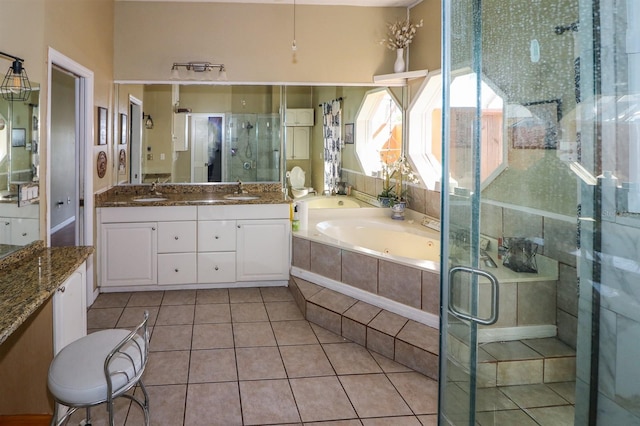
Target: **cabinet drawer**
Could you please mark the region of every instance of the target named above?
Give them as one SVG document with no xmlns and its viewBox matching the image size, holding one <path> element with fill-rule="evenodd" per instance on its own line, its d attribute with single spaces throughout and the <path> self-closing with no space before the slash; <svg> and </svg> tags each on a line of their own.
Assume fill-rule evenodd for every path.
<svg viewBox="0 0 640 426">
<path fill-rule="evenodd" d="M 158 284 L 163 285 L 177 284 L 196 283 L 196 257 L 195 253 L 180 253 L 176 254 L 158 254 Z"/>
<path fill-rule="evenodd" d="M 158 222 L 158 253 L 175 253 L 194 252 L 196 247 L 196 221 L 183 221 L 179 222 Z"/>
<path fill-rule="evenodd" d="M 227 252 L 236 250 L 236 221 L 232 220 L 224 221 L 200 221 L 198 231 L 198 252 Z"/>
<path fill-rule="evenodd" d="M 211 283 L 232 282 L 236 281 L 236 252 L 218 252 L 216 253 L 198 253 L 198 283 Z"/>
</svg>

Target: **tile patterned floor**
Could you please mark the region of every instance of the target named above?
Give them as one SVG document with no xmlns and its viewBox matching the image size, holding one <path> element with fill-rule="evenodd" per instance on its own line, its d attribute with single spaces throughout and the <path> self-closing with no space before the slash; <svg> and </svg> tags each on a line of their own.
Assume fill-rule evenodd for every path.
<svg viewBox="0 0 640 426">
<path fill-rule="evenodd" d="M 437 425 L 437 382 L 306 321 L 296 306 L 288 288 L 265 288 L 169 291 L 101 294 L 88 312 L 89 333 L 104 328 L 128 328 L 139 322 L 145 309 L 149 311 L 152 329 L 149 362 L 144 378 L 151 400 L 151 425 L 316 425 Z M 138 425 L 143 423 L 140 409 L 121 398 L 117 404 L 116 425 Z M 100 406 L 92 411 L 94 426 L 105 424 L 106 411 Z M 70 423 L 83 419 L 84 413 L 76 413 Z"/>
<path fill-rule="evenodd" d="M 88 312 L 89 332 L 112 327 L 130 328 L 140 321 L 144 310 L 149 310 L 151 330 L 150 359 L 144 378 L 151 400 L 151 425 L 322 425 L 326 426 L 437 425 L 437 382 L 305 320 L 287 288 L 265 288 L 142 292 L 101 294 Z M 477 425 L 537 425 L 550 426 L 573 425 L 574 382 L 479 389 Z M 124 398 L 117 401 L 116 425 L 143 425 L 140 409 Z M 93 412 L 95 426 L 106 424 L 106 411 L 99 406 Z M 76 413 L 69 424 L 78 424 L 85 413 Z M 465 390 L 458 388 L 461 399 Z"/>
</svg>

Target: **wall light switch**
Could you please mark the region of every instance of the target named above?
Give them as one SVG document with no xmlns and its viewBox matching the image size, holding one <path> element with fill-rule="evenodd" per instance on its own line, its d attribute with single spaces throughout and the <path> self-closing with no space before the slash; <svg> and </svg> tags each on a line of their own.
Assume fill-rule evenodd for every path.
<svg viewBox="0 0 640 426">
<path fill-rule="evenodd" d="M 153 154 L 149 153 L 147 155 L 147 160 L 153 160 Z"/>
<path fill-rule="evenodd" d="M 160 160 L 165 160 L 165 155 L 166 154 L 162 153 L 160 155 Z"/>
</svg>

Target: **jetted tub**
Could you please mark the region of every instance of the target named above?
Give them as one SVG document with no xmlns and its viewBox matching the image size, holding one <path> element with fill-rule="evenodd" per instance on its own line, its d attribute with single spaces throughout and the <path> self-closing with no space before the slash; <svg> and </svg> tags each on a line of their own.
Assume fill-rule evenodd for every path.
<svg viewBox="0 0 640 426">
<path fill-rule="evenodd" d="M 361 207 L 360 202 L 354 198 L 346 196 L 313 196 L 311 197 L 307 197 L 296 200 L 296 202 L 299 201 L 307 203 L 309 209 L 343 208 L 357 208 Z"/>
<path fill-rule="evenodd" d="M 367 218 L 361 219 L 351 218 L 321 221 L 315 226 L 321 233 L 329 237 L 354 246 L 364 248 L 381 254 L 412 259 L 439 262 L 440 250 L 440 243 L 437 235 L 418 231 L 407 225 L 394 222 L 387 218 Z"/>
</svg>

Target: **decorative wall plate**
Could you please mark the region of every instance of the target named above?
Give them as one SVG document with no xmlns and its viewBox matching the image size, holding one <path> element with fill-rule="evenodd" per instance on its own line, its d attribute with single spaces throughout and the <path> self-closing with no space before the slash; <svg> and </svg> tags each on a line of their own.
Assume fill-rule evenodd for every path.
<svg viewBox="0 0 640 426">
<path fill-rule="evenodd" d="M 98 155 L 97 162 L 97 173 L 99 178 L 103 178 L 105 176 L 107 169 L 107 155 L 105 151 L 100 151 Z"/>
</svg>

